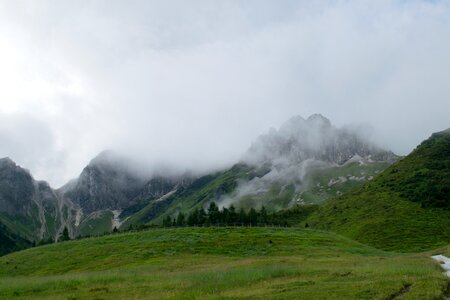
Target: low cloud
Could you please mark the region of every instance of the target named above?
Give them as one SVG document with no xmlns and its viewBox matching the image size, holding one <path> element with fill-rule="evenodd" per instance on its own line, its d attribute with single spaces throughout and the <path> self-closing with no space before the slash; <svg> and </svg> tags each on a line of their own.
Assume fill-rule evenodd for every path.
<svg viewBox="0 0 450 300">
<path fill-rule="evenodd" d="M 55 1 L 0 1 L 0 98 L 2 155 L 11 157 L 56 187 L 78 175 L 91 158 L 104 149 L 112 149 L 126 153 L 150 164 L 164 160 L 179 169 L 208 170 L 225 166 L 238 160 L 257 136 L 271 127 L 277 127 L 292 116 L 322 113 L 338 126 L 364 123 L 373 126 L 373 136 L 381 145 L 399 154 L 405 154 L 432 132 L 450 127 L 448 116 L 450 109 L 450 39 L 450 4 L 446 1 L 382 1 L 358 3 L 346 1 L 316 1 L 309 3 L 294 1 L 189 1 L 101 1 L 89 2 Z M 10 126 L 20 118 L 20 126 Z"/>
</svg>

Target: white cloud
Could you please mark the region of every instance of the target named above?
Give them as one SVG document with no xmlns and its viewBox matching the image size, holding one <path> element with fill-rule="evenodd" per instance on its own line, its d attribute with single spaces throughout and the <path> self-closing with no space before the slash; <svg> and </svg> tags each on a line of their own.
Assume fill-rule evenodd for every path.
<svg viewBox="0 0 450 300">
<path fill-rule="evenodd" d="M 21 142 L 14 147 L 2 146 L 1 153 L 20 162 L 38 176 L 58 185 L 75 176 L 94 155 L 105 148 L 117 148 L 150 161 L 167 160 L 182 168 L 204 168 L 218 167 L 237 160 L 256 136 L 272 126 L 278 126 L 294 114 L 308 115 L 319 111 L 338 125 L 364 122 L 372 125 L 380 143 L 403 155 L 432 132 L 449 127 L 450 87 L 447 83 L 450 75 L 450 3 L 446 1 L 316 1 L 312 2 L 286 1 L 106 1 L 81 2 L 67 1 L 0 1 L 0 109 L 2 120 L 0 130 L 4 136 L 17 138 L 18 133 L 4 121 L 27 117 L 41 124 L 21 134 Z M 49 137 L 39 148 L 39 163 L 33 163 L 37 156 L 26 150 L 39 128 Z"/>
</svg>

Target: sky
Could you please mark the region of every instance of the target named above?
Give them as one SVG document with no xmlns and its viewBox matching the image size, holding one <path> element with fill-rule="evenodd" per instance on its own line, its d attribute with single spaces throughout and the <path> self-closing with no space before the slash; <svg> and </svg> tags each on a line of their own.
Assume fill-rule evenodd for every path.
<svg viewBox="0 0 450 300">
<path fill-rule="evenodd" d="M 371 128 L 372 137 L 381 146 L 404 156 L 430 134 L 450 127 L 450 1 L 331 1 L 247 0 L 75 1 L 16 1 L 0 0 L 0 157 L 8 156 L 27 169 L 38 179 L 46 179 L 56 188 L 77 176 L 91 159 L 104 149 L 116 150 L 149 163 L 167 162 L 180 168 L 202 170 L 224 167 L 238 160 L 256 137 L 295 115 L 306 117 L 314 113 L 321 113 L 337 126 L 356 124 Z"/>
</svg>

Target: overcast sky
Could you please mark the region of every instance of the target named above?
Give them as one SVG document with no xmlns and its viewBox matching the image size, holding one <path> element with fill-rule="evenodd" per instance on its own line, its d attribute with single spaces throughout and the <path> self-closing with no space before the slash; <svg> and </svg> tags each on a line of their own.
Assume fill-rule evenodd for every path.
<svg viewBox="0 0 450 300">
<path fill-rule="evenodd" d="M 31 171 L 39 179 L 47 179 L 55 188 L 78 175 L 91 158 L 104 149 L 118 149 L 152 162 L 163 160 L 187 168 L 220 167 L 237 160 L 257 136 L 272 127 L 278 127 L 293 115 L 308 116 L 313 113 L 322 113 L 337 126 L 361 123 L 372 126 L 375 139 L 383 146 L 399 154 L 407 154 L 414 146 L 433 132 L 450 127 L 450 1 L 264 1 L 260 0 L 148 1 L 36 1 L 0 0 L 0 157 L 8 156 Z"/>
</svg>

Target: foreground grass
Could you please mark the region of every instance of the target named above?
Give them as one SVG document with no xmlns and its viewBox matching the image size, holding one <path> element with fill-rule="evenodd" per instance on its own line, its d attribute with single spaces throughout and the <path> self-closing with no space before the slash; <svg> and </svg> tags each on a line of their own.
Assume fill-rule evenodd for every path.
<svg viewBox="0 0 450 300">
<path fill-rule="evenodd" d="M 405 200 L 395 194 L 388 192 L 373 192 L 369 183 L 365 188 L 357 190 L 327 203 L 318 209 L 308 217 L 307 222 L 314 228 L 333 231 L 377 248 L 390 251 L 407 252 L 419 252 L 442 247 L 450 243 L 450 210 L 435 208 L 422 208 L 419 203 Z"/>
<path fill-rule="evenodd" d="M 236 299 L 393 299 L 439 299 L 448 284 L 439 267 L 426 254 L 398 255 L 380 251 L 327 232 L 289 228 L 180 228 L 176 229 L 153 229 L 145 232 L 124 234 L 74 241 L 34 248 L 0 257 L 0 298 L 5 299 Z"/>
</svg>

